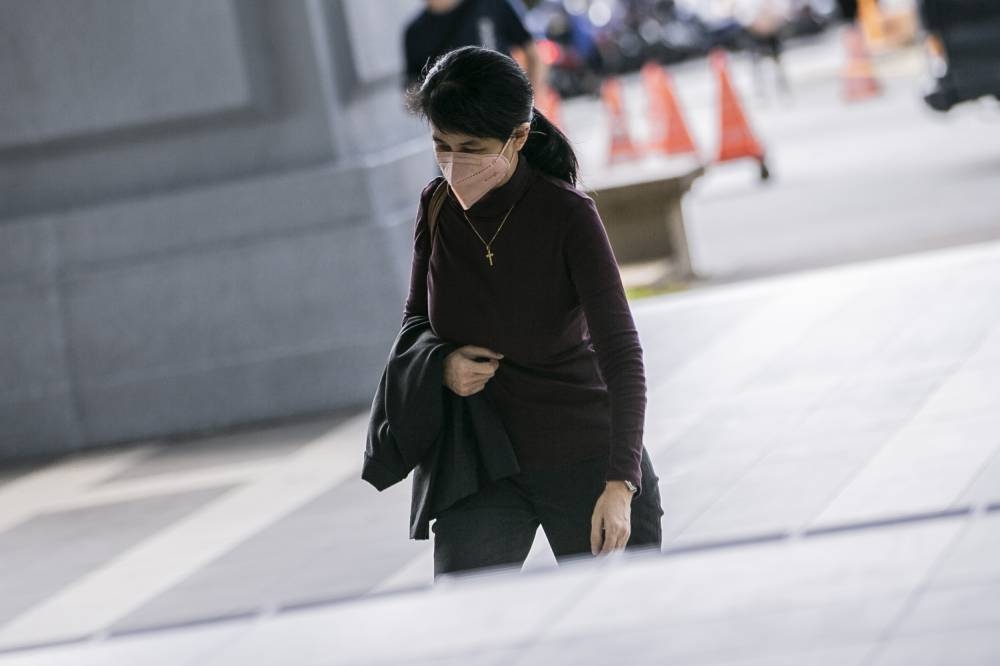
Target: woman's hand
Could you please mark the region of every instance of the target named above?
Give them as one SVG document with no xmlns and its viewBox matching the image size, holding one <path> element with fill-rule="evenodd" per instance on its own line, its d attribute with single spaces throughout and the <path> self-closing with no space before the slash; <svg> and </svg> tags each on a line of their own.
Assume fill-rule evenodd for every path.
<svg viewBox="0 0 1000 666">
<path fill-rule="evenodd" d="M 457 349 L 445 358 L 443 383 L 456 394 L 462 397 L 466 397 L 482 391 L 486 384 L 494 375 L 499 366 L 499 362 L 503 355 L 483 347 L 467 345 Z"/>
<path fill-rule="evenodd" d="M 597 500 L 592 516 L 591 543 L 592 554 L 596 556 L 624 548 L 630 536 L 631 524 L 631 503 L 633 495 L 624 482 L 615 480 L 607 482 L 605 490 Z"/>
</svg>

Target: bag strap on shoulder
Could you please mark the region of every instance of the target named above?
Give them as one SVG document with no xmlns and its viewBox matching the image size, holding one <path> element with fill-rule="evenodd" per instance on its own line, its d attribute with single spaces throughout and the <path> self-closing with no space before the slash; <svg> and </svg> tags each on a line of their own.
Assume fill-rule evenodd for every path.
<svg viewBox="0 0 1000 666">
<path fill-rule="evenodd" d="M 430 233 L 430 240 L 432 245 L 436 237 L 438 217 L 446 199 L 448 194 L 448 184 L 446 180 L 442 180 L 432 194 L 428 208 L 428 226 Z"/>
</svg>

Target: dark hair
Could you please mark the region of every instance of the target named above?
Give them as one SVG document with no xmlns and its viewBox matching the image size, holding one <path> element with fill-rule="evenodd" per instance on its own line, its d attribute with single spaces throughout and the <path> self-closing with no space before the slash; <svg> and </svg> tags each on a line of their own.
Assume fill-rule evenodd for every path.
<svg viewBox="0 0 1000 666">
<path fill-rule="evenodd" d="M 577 180 L 578 164 L 576 156 L 565 135 L 534 107 L 531 84 L 521 67 L 511 58 L 498 52 L 476 47 L 464 47 L 448 52 L 439 58 L 426 70 L 418 84 L 407 93 L 407 106 L 411 112 L 424 116 L 436 127 L 444 131 L 505 141 L 519 124 L 530 122 L 530 133 L 521 153 L 535 167 L 545 173 L 575 185 Z"/>
</svg>

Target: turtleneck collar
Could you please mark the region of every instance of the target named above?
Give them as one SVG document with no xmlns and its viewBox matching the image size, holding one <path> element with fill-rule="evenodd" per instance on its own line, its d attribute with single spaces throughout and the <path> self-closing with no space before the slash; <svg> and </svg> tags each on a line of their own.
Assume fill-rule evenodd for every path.
<svg viewBox="0 0 1000 666">
<path fill-rule="evenodd" d="M 517 164 L 513 173 L 506 183 L 488 193 L 466 211 L 467 215 L 471 218 L 480 218 L 501 216 L 506 213 L 515 202 L 519 199 L 526 189 L 531 179 L 532 169 L 523 154 L 518 156 Z"/>
</svg>

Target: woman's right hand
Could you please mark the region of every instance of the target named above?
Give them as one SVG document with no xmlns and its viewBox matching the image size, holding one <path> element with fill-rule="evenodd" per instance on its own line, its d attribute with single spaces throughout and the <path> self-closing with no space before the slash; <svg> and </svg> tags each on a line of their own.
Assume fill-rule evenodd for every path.
<svg viewBox="0 0 1000 666">
<path fill-rule="evenodd" d="M 504 356 L 487 348 L 470 345 L 466 345 L 449 354 L 444 361 L 444 374 L 443 383 L 456 394 L 462 397 L 466 397 L 482 391 L 487 383 L 494 375 L 499 366 L 499 361 Z"/>
</svg>

